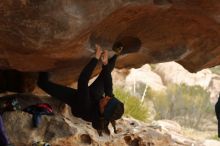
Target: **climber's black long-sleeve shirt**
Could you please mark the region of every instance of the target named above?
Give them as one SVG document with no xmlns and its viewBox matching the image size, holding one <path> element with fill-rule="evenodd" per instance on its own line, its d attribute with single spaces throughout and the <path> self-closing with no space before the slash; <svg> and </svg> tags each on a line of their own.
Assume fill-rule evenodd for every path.
<svg viewBox="0 0 220 146">
<path fill-rule="evenodd" d="M 104 66 L 103 67 L 101 72 L 98 77 L 91 85 L 92 86 L 88 86 L 88 83 L 93 71 L 99 61 L 95 58 L 92 58 L 89 63 L 85 66 L 80 75 L 78 81 L 78 90 L 71 88 L 51 82 L 48 78 L 48 74 L 44 72 L 40 73 L 38 81 L 38 86 L 53 97 L 55 97 L 59 99 L 69 105 L 74 116 L 80 117 L 85 120 L 93 123 L 93 127 L 97 128 L 97 126 L 96 126 L 100 116 L 99 109 L 99 102 L 103 95 L 104 94 L 112 97 L 113 95 L 112 82 L 111 71 L 113 70 L 117 56 L 115 54 L 109 61 L 108 65 Z"/>
</svg>

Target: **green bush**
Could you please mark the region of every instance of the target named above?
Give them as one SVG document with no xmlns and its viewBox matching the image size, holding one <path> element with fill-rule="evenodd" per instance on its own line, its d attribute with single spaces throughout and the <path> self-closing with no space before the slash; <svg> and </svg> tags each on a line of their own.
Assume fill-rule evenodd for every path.
<svg viewBox="0 0 220 146">
<path fill-rule="evenodd" d="M 213 107 L 210 102 L 209 95 L 209 93 L 205 91 L 202 87 L 198 86 L 188 86 L 184 84 L 179 85 L 175 84 L 171 84 L 167 86 L 167 90 L 159 92 L 148 89 L 146 96 L 146 100 L 152 100 L 154 104 L 156 112 L 157 112 L 156 119 L 166 119 L 175 120 L 179 122 L 181 124 L 188 127 L 194 128 L 198 128 L 203 125 L 202 124 L 205 119 L 209 119 L 214 116 L 214 111 Z"/>
<path fill-rule="evenodd" d="M 138 98 L 130 95 L 128 92 L 126 92 L 119 88 L 115 88 L 114 92 L 115 96 L 123 102 L 125 107 L 125 115 L 127 115 L 139 120 L 144 121 L 146 121 L 148 116 L 148 109 L 146 105 L 142 104 Z"/>
<path fill-rule="evenodd" d="M 220 141 L 220 137 L 219 139 L 218 135 L 215 135 L 210 138 L 212 139 Z"/>
<path fill-rule="evenodd" d="M 220 66 L 216 66 L 212 68 L 209 69 L 214 73 L 220 75 Z"/>
</svg>

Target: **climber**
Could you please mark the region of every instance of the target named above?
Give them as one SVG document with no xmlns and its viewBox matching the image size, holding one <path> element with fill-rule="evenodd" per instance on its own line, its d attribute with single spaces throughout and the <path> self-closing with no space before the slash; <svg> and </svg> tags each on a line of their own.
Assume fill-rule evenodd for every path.
<svg viewBox="0 0 220 146">
<path fill-rule="evenodd" d="M 215 106 L 215 111 L 218 122 L 218 136 L 220 139 L 220 95 L 219 93 L 219 97 L 217 102 Z"/>
<path fill-rule="evenodd" d="M 39 74 L 38 85 L 41 88 L 50 95 L 59 99 L 70 106 L 72 111 L 73 115 L 81 118 L 92 123 L 93 128 L 95 128 L 100 136 L 101 136 L 103 132 L 109 135 L 110 133 L 108 126 L 110 122 L 114 129 L 115 134 L 116 133 L 115 120 L 120 119 L 124 112 L 124 107 L 123 103 L 116 98 L 113 93 L 112 84 L 112 78 L 111 73 L 114 68 L 116 60 L 118 56 L 122 50 L 122 46 L 120 49 L 116 49 L 116 54 L 112 58 L 108 59 L 108 51 L 106 50 L 102 51 L 100 46 L 96 44 L 96 51 L 95 56 L 90 61 L 84 68 L 81 73 L 78 80 L 78 90 L 53 83 L 49 79 L 48 73 L 42 72 Z M 100 59 L 102 63 L 102 71 L 94 82 L 88 87 L 88 83 L 93 71 L 97 64 Z"/>
</svg>

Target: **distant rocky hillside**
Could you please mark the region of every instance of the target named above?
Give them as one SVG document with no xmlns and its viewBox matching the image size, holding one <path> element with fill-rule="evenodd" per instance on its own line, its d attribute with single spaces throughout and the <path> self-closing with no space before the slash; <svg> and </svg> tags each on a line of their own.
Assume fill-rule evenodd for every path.
<svg viewBox="0 0 220 146">
<path fill-rule="evenodd" d="M 161 63 L 157 64 L 151 66 L 147 64 L 138 69 L 122 70 L 118 70 L 116 69 L 113 73 L 115 86 L 116 85 L 124 86 L 124 88 L 132 92 L 136 92 L 135 89 L 136 89 L 141 85 L 146 85 L 146 87 L 150 87 L 155 90 L 164 90 L 169 83 L 174 83 L 179 84 L 184 83 L 190 86 L 194 85 L 198 85 L 202 87 L 210 93 L 210 98 L 212 103 L 215 103 L 220 91 L 220 75 L 212 73 L 210 69 L 205 69 L 200 71 L 196 73 L 191 73 L 185 69 L 179 64 L 175 62 L 169 62 L 165 63 Z"/>
</svg>

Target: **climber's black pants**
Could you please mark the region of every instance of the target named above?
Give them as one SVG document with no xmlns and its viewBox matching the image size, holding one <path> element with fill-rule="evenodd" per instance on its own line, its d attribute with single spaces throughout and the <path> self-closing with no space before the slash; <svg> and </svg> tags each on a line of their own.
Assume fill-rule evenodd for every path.
<svg viewBox="0 0 220 146">
<path fill-rule="evenodd" d="M 220 139 L 220 96 L 215 106 L 215 109 L 216 117 L 218 121 L 218 136 Z"/>
<path fill-rule="evenodd" d="M 92 111 L 91 110 L 94 100 L 100 100 L 100 99 L 103 95 L 105 92 L 105 95 L 111 96 L 113 95 L 112 82 L 112 78 L 111 73 L 114 68 L 117 57 L 116 55 L 109 59 L 109 63 L 105 66 L 102 67 L 102 71 L 101 72 L 97 78 L 91 85 L 92 86 L 88 86 L 88 83 L 93 71 L 99 61 L 96 58 L 92 58 L 89 63 L 85 66 L 80 75 L 78 81 L 78 90 L 77 90 L 67 87 L 53 83 L 48 80 L 48 77 L 44 77 L 47 76 L 41 73 L 40 74 L 38 82 L 38 86 L 44 90 L 46 92 L 52 96 L 57 98 L 69 105 L 71 106 L 73 114 L 78 115 L 85 114 Z"/>
<path fill-rule="evenodd" d="M 0 114 L 0 144 L 1 146 L 5 146 L 9 144 L 9 141 L 7 136 L 6 133 L 3 122 L 2 116 Z"/>
</svg>

